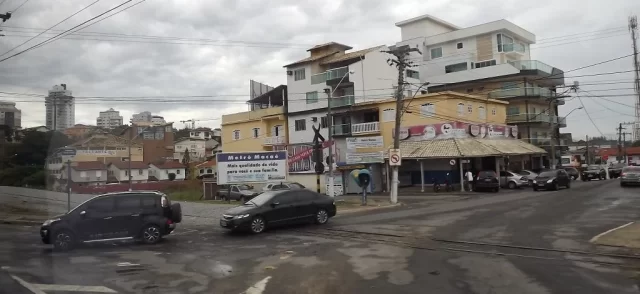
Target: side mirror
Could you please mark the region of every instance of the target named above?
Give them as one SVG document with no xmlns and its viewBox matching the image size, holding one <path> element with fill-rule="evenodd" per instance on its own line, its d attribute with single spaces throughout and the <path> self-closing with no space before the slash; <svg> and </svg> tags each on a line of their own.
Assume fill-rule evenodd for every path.
<svg viewBox="0 0 640 294">
<path fill-rule="evenodd" d="M 272 202 L 271 205 L 271 207 L 275 207 L 281 203 L 277 202 Z"/>
<path fill-rule="evenodd" d="M 80 216 L 84 216 L 82 217 L 86 216 L 86 210 L 85 212 L 84 210 L 80 212 Z"/>
</svg>

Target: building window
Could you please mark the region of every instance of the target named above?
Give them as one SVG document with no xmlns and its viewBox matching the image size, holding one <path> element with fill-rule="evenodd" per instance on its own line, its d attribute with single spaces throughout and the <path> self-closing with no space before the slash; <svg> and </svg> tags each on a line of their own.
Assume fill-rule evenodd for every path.
<svg viewBox="0 0 640 294">
<path fill-rule="evenodd" d="M 503 90 L 518 88 L 519 82 L 503 82 L 501 87 L 502 87 Z"/>
<path fill-rule="evenodd" d="M 419 72 L 414 70 L 407 69 L 406 72 L 406 76 L 410 78 L 413 78 L 417 79 L 421 78 L 419 76 Z"/>
<path fill-rule="evenodd" d="M 125 176 L 128 176 L 128 170 L 125 170 L 125 174 L 124 172 Z"/>
<path fill-rule="evenodd" d="M 468 69 L 468 65 L 467 62 L 462 62 L 464 63 L 459 63 L 445 66 L 445 72 L 448 73 L 456 72 L 460 71 L 464 71 Z"/>
<path fill-rule="evenodd" d="M 396 112 L 395 109 L 394 109 L 388 108 L 390 109 L 384 109 L 382 112 L 382 121 L 384 122 L 388 122 L 395 121 Z"/>
<path fill-rule="evenodd" d="M 497 113 L 497 111 L 495 107 L 493 107 L 491 111 L 492 112 L 492 116 L 495 116 Z"/>
<path fill-rule="evenodd" d="M 326 117 L 321 117 L 320 126 L 322 128 L 327 128 L 328 126 L 328 118 Z"/>
<path fill-rule="evenodd" d="M 439 48 L 434 48 L 430 50 L 431 59 L 434 59 L 439 58 L 443 56 L 442 47 L 437 47 Z"/>
<path fill-rule="evenodd" d="M 177 175 L 181 174 L 181 170 L 179 168 L 177 171 L 176 169 L 176 174 L 179 174 Z"/>
<path fill-rule="evenodd" d="M 234 130 L 233 133 L 233 139 L 235 140 L 239 140 L 240 138 L 240 130 Z"/>
<path fill-rule="evenodd" d="M 499 52 L 509 52 L 514 51 L 513 45 L 514 41 L 514 39 L 506 35 L 502 34 L 497 34 L 498 53 Z"/>
<path fill-rule="evenodd" d="M 304 119 L 298 119 L 300 120 L 295 120 L 294 124 L 295 126 L 295 131 L 305 131 L 306 129 L 306 120 Z"/>
<path fill-rule="evenodd" d="M 457 43 L 457 49 L 463 49 L 463 44 L 464 43 L 461 42 Z"/>
<path fill-rule="evenodd" d="M 486 120 L 486 110 L 484 106 L 479 106 L 478 109 L 478 116 L 480 120 Z"/>
<path fill-rule="evenodd" d="M 465 111 L 465 107 L 464 103 L 458 103 L 457 108 L 457 112 L 458 116 L 464 116 Z"/>
<path fill-rule="evenodd" d="M 141 169 L 139 169 L 138 172 L 139 175 L 143 175 L 143 170 Z"/>
<path fill-rule="evenodd" d="M 412 90 L 407 90 L 407 96 L 405 97 L 413 97 L 413 93 Z"/>
<path fill-rule="evenodd" d="M 509 106 L 507 109 L 507 115 L 519 115 L 520 113 L 519 109 L 520 110 L 518 106 Z"/>
<path fill-rule="evenodd" d="M 259 137 L 259 133 L 260 129 L 258 128 L 254 128 L 252 129 L 253 133 L 253 138 L 257 138 Z"/>
<path fill-rule="evenodd" d="M 294 80 L 296 81 L 300 80 L 304 80 L 306 78 L 305 75 L 305 69 L 303 68 L 301 69 L 294 70 Z"/>
<path fill-rule="evenodd" d="M 163 140 L 164 138 L 164 132 L 156 132 L 155 137 L 156 140 Z"/>
<path fill-rule="evenodd" d="M 467 109 L 469 114 L 470 112 L 470 115 L 473 111 L 473 106 L 472 104 L 468 104 Z"/>
<path fill-rule="evenodd" d="M 306 102 L 307 104 L 316 103 L 318 102 L 318 92 L 316 91 L 312 92 L 307 92 L 306 95 Z"/>
<path fill-rule="evenodd" d="M 426 117 L 432 117 L 434 114 L 435 116 L 435 105 L 431 103 L 426 103 L 421 106 L 421 115 L 425 116 Z"/>
<path fill-rule="evenodd" d="M 144 133 L 143 135 L 143 139 L 148 140 L 154 140 L 155 136 L 154 137 L 154 133 Z"/>
<path fill-rule="evenodd" d="M 496 61 L 497 60 L 487 60 L 489 61 L 484 61 L 475 63 L 475 68 L 480 68 L 484 67 L 495 66 L 497 64 Z"/>
</svg>

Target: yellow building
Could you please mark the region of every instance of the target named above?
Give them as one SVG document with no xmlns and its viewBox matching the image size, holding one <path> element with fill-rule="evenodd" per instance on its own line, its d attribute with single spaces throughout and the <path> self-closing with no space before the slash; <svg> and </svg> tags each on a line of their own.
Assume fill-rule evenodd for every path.
<svg viewBox="0 0 640 294">
<path fill-rule="evenodd" d="M 285 114 L 286 86 L 281 85 L 249 101 L 251 110 L 245 112 L 223 115 L 221 124 L 222 134 L 222 152 L 247 152 L 279 150 L 283 146 L 287 144 L 287 122 Z"/>
<path fill-rule="evenodd" d="M 458 181 L 464 168 L 495 170 L 497 166 L 507 167 L 517 162 L 520 167 L 530 154 L 543 154 L 544 150 L 519 140 L 517 126 L 507 126 L 507 114 L 508 102 L 484 97 L 447 91 L 404 98 L 400 134 L 401 143 L 400 148 L 403 159 L 401 170 L 401 183 L 405 185 L 431 183 L 431 179 L 436 179 L 441 183 L 446 179 L 454 182 Z M 396 103 L 394 99 L 388 99 L 355 104 L 347 111 L 336 110 L 333 129 L 338 169 L 343 170 L 342 177 L 343 188 L 346 193 L 357 193 L 360 189 L 348 175 L 349 171 L 354 169 L 369 168 L 374 178 L 372 191 L 379 191 L 387 189 L 389 171 L 388 166 L 387 151 L 393 144 L 395 131 Z M 461 161 L 467 162 L 466 166 L 460 165 Z"/>
</svg>

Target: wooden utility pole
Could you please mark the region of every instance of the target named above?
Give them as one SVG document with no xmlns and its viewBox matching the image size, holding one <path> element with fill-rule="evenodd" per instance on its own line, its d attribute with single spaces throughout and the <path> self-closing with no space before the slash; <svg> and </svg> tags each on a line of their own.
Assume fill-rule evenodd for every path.
<svg viewBox="0 0 640 294">
<path fill-rule="evenodd" d="M 634 81 L 634 86 L 637 96 L 635 104 L 635 115 L 634 126 L 632 131 L 633 135 L 633 140 L 640 140 L 640 60 L 637 46 L 638 32 L 638 25 L 636 16 L 630 16 L 629 19 L 629 29 L 631 34 L 633 50 L 633 62 L 635 78 Z"/>
<path fill-rule="evenodd" d="M 382 51 L 393 55 L 397 59 L 388 59 L 387 61 L 390 66 L 395 65 L 398 70 L 398 78 L 396 96 L 396 106 L 394 134 L 394 149 L 399 151 L 400 143 L 399 137 L 401 124 L 401 119 L 403 111 L 404 85 L 405 71 L 407 67 L 412 67 L 413 63 L 407 59 L 411 52 L 415 52 L 422 53 L 416 48 L 412 48 L 407 45 L 404 45 L 399 47 L 391 46 L 388 51 Z M 390 198 L 390 202 L 393 204 L 397 203 L 398 199 L 398 189 L 399 181 L 398 176 L 399 166 L 393 166 L 392 173 L 392 178 Z"/>
</svg>

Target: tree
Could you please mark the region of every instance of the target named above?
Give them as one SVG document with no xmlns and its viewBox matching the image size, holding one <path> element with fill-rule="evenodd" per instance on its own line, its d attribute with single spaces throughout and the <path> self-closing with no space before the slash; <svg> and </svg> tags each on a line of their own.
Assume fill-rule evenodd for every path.
<svg viewBox="0 0 640 294">
<path fill-rule="evenodd" d="M 630 145 L 633 147 L 640 147 L 640 140 L 637 140 L 635 141 Z"/>
<path fill-rule="evenodd" d="M 168 178 L 170 181 L 174 181 L 176 178 L 176 174 L 174 173 L 170 173 L 168 174 Z"/>
<path fill-rule="evenodd" d="M 189 149 L 187 148 L 184 153 L 182 161 L 182 164 L 187 165 L 187 167 L 190 162 L 190 156 Z"/>
</svg>

